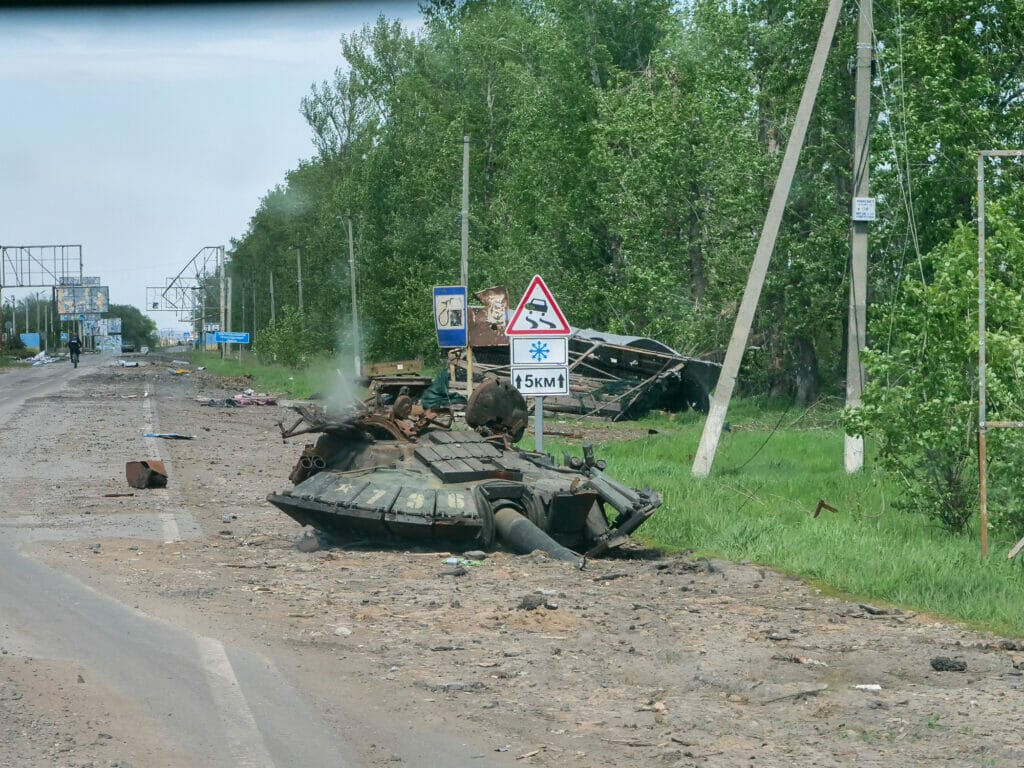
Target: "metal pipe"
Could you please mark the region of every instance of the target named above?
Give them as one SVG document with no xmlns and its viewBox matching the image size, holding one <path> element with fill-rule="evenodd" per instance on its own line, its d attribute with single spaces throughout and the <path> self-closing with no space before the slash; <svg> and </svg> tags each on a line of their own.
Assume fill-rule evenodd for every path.
<svg viewBox="0 0 1024 768">
<path fill-rule="evenodd" d="M 979 152 L 977 166 L 978 212 L 978 303 L 979 311 L 978 324 L 979 328 L 978 369 L 979 382 L 978 387 L 978 449 L 979 471 L 979 516 L 981 551 L 981 558 L 987 558 L 987 526 L 988 522 L 987 505 L 986 427 L 986 314 L 985 291 L 986 284 L 985 263 L 985 220 L 984 175 L 985 152 Z"/>
</svg>

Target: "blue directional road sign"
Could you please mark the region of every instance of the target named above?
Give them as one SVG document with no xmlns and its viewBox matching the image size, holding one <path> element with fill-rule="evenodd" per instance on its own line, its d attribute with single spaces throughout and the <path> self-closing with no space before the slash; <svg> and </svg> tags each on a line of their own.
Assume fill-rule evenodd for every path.
<svg viewBox="0 0 1024 768">
<path fill-rule="evenodd" d="M 246 332 L 217 331 L 212 334 L 212 339 L 214 343 L 225 343 L 250 344 L 250 334 Z"/>
<path fill-rule="evenodd" d="M 433 288 L 433 310 L 439 346 L 444 348 L 467 347 L 467 290 L 465 286 L 441 286 Z"/>
</svg>

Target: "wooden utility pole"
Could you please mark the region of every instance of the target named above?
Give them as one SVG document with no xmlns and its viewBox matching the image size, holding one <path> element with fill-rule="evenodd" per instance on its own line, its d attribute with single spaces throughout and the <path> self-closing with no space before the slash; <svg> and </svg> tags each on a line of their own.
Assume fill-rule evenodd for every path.
<svg viewBox="0 0 1024 768">
<path fill-rule="evenodd" d="M 851 223 L 851 258 L 847 345 L 846 403 L 849 408 L 860 408 L 865 375 L 861 354 L 866 344 L 866 331 L 868 237 L 869 220 L 853 215 Z M 854 198 L 867 198 L 869 193 L 870 149 L 870 108 L 873 49 L 872 38 L 872 0 L 860 0 L 856 66 L 855 105 L 855 133 L 853 155 Z M 862 436 L 845 435 L 844 463 L 847 473 L 861 471 L 864 463 L 864 442 Z"/>
<path fill-rule="evenodd" d="M 692 469 L 693 476 L 707 477 L 710 473 L 741 362 L 775 242 L 826 61 L 837 24 L 842 0 L 830 0 L 776 183 L 720 375 Z"/>
<path fill-rule="evenodd" d="M 354 367 L 355 377 L 361 377 L 361 336 L 358 313 L 357 284 L 354 251 L 354 239 L 351 212 L 348 210 L 348 237 L 349 263 L 351 287 L 351 306 L 353 341 Z"/>
</svg>

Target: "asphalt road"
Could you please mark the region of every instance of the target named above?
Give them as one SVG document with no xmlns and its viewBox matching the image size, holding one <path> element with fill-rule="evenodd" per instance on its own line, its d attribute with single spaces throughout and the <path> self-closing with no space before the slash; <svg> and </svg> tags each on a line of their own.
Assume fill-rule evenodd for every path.
<svg viewBox="0 0 1024 768">
<path fill-rule="evenodd" d="M 195 757 L 197 765 L 266 768 L 292 766 L 341 768 L 353 764 L 350 750 L 333 734 L 269 659 L 147 615 L 113 599 L 19 552 L 20 546 L 37 539 L 76 539 L 102 535 L 146 539 L 167 536 L 167 521 L 156 516 L 118 516 L 107 520 L 85 515 L 44 516 L 29 499 L 6 497 L 0 520 L 0 645 L 6 653 L 42 658 L 70 660 L 83 665 L 163 726 L 167 737 Z M 28 399 L 51 396 L 79 377 L 111 359 L 87 354 L 77 370 L 65 362 L 0 373 L 0 435 Z M 7 439 L 0 467 L 12 478 L 28 476 L 33 468 L 19 465 L 18 446 Z M 74 482 L 74 476 L 62 477 L 62 462 L 54 462 L 47 469 L 46 482 Z M 176 514 L 174 533 L 189 535 L 196 527 L 187 515 Z M 63 414 L 65 419 L 79 418 L 74 411 Z"/>
</svg>

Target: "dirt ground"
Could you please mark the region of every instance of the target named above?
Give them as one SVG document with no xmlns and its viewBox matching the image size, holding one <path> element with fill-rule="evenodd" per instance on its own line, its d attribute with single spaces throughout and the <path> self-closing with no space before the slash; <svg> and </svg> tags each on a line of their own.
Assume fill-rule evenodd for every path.
<svg viewBox="0 0 1024 768">
<path fill-rule="evenodd" d="M 72 490 L 13 483 L 15 493 L 38 493 L 59 515 L 125 515 L 187 509 L 202 528 L 198 537 L 175 541 L 97 538 L 27 545 L 30 554 L 147 613 L 271 655 L 324 714 L 325 721 L 343 730 L 338 697 L 358 696 L 392 709 L 396 730 L 411 720 L 478 745 L 480 764 L 619 766 L 1020 766 L 1024 760 L 1017 707 L 1023 687 L 1024 646 L 962 629 L 932 617 L 840 600 L 765 567 L 632 550 L 620 557 L 590 561 L 582 571 L 543 556 L 493 553 L 480 564 L 454 569 L 443 561 L 450 553 L 350 546 L 299 552 L 300 526 L 263 500 L 269 492 L 282 490 L 305 441 L 283 444 L 275 423 L 293 414 L 277 406 L 218 408 L 200 404 L 238 392 L 244 382 L 223 383 L 199 371 L 173 376 L 163 364 L 130 368 L 104 367 L 60 397 L 37 402 L 9 427 L 7 446 L 36 441 L 34 410 L 88 406 L 94 430 L 90 441 L 56 440 L 70 462 L 78 454 L 91 466 L 73 507 L 59 506 Z M 144 767 L 163 745 L 133 739 L 131 706 L 75 682 L 80 671 L 0 648 L 0 742 L 37 756 L 40 765 Z M 146 457 L 138 426 L 149 415 L 154 429 L 196 437 L 161 442 L 172 469 L 168 489 L 127 492 L 123 461 Z M 364 765 L 399 765 L 384 734 L 358 744 Z M 964 662 L 964 672 L 932 669 L 937 656 Z"/>
</svg>

